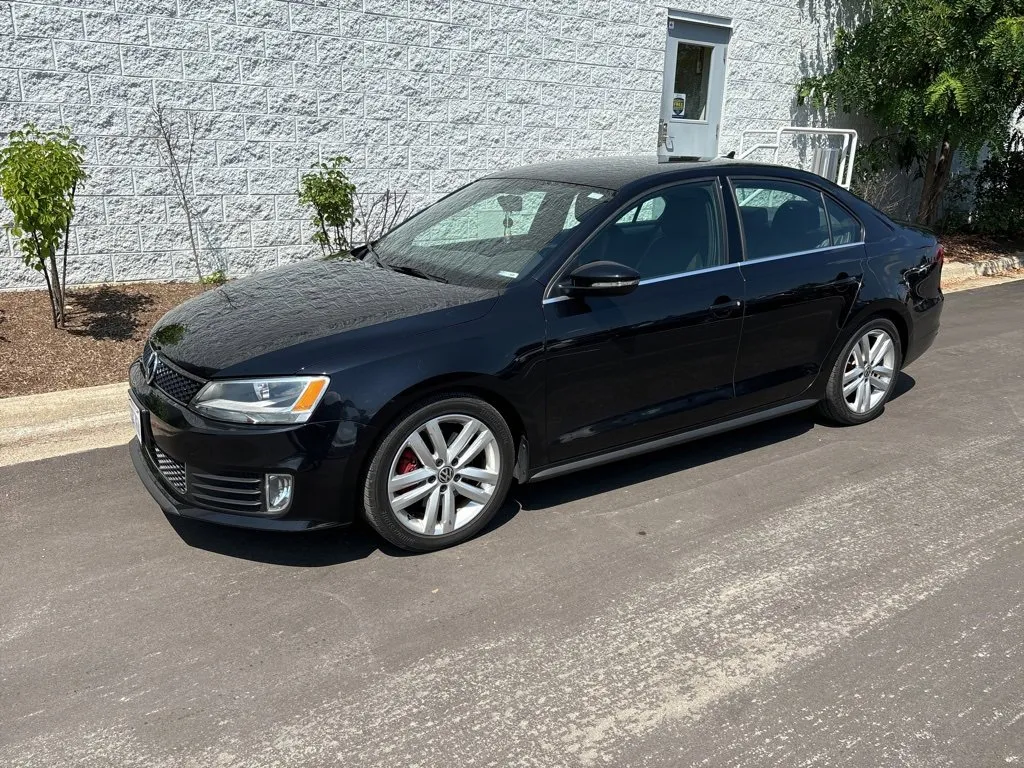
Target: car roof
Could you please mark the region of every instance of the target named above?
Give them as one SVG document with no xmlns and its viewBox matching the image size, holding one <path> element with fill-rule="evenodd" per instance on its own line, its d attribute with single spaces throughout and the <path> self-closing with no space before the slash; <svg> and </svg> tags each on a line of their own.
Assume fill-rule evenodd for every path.
<svg viewBox="0 0 1024 768">
<path fill-rule="evenodd" d="M 660 162 L 656 155 L 593 157 L 556 161 L 507 169 L 490 174 L 485 178 L 517 178 L 578 184 L 617 190 L 629 184 L 649 178 L 689 170 L 707 169 L 720 167 L 767 168 L 777 169 L 781 166 L 739 161 L 725 158 Z"/>
</svg>

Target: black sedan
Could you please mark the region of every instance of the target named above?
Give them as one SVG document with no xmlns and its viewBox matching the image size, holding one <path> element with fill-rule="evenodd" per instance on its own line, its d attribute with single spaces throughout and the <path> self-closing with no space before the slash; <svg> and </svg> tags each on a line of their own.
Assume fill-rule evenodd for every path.
<svg viewBox="0 0 1024 768">
<path fill-rule="evenodd" d="M 931 346 L 940 325 L 942 249 L 932 235 L 895 223 L 860 199 L 819 177 L 793 169 L 729 161 L 658 164 L 653 158 L 561 162 L 502 171 L 461 188 L 346 259 L 308 261 L 236 281 L 192 299 L 160 319 L 130 374 L 132 413 L 138 436 L 129 449 L 143 482 L 165 512 L 234 526 L 293 531 L 350 523 L 361 514 L 384 538 L 405 549 L 425 551 L 452 545 L 478 533 L 504 501 L 510 485 L 548 478 L 814 406 L 835 423 L 860 424 L 880 415 L 902 369 Z"/>
</svg>

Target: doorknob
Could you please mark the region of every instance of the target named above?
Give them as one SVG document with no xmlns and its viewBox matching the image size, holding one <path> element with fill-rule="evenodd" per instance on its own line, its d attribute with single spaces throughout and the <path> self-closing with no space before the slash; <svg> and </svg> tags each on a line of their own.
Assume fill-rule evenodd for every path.
<svg viewBox="0 0 1024 768">
<path fill-rule="evenodd" d="M 859 278 L 855 276 L 851 276 L 844 271 L 839 273 L 832 282 L 831 285 L 832 290 L 836 292 L 841 292 L 854 285 L 859 284 Z"/>
<path fill-rule="evenodd" d="M 734 299 L 724 296 L 719 298 L 708 308 L 713 317 L 725 317 L 730 315 L 734 312 L 742 307 L 742 301 L 738 299 Z"/>
</svg>

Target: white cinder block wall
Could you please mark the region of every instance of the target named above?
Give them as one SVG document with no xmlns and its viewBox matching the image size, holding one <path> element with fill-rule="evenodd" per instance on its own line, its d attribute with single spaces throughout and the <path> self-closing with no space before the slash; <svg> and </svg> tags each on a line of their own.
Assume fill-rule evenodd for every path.
<svg viewBox="0 0 1024 768">
<path fill-rule="evenodd" d="M 365 195 L 389 189 L 408 192 L 412 210 L 491 169 L 552 159 L 655 152 L 666 30 L 666 8 L 627 0 L 510 0 L 501 4 L 467 0 L 42 0 L 0 3 L 0 129 L 4 134 L 29 119 L 44 127 L 68 125 L 86 147 L 90 179 L 80 199 L 71 243 L 68 278 L 74 283 L 194 277 L 184 220 L 150 125 L 154 105 L 200 111 L 208 127 L 197 147 L 194 184 L 207 269 L 222 267 L 235 276 L 317 254 L 295 195 L 299 176 L 314 163 L 337 153 L 352 157 L 351 175 Z M 837 20 L 812 16 L 806 3 L 689 0 L 683 9 L 734 18 L 720 151 L 739 148 L 739 131 L 748 127 L 775 127 L 808 120 L 795 108 L 794 85 L 803 71 L 817 66 Z M 40 285 L 42 278 L 22 265 L 9 239 L 0 250 L 0 289 Z"/>
</svg>

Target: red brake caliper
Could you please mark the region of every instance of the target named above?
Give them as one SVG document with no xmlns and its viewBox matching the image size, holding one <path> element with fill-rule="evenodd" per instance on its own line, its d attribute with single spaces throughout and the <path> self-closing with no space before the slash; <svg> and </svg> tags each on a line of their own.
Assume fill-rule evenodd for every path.
<svg viewBox="0 0 1024 768">
<path fill-rule="evenodd" d="M 419 463 L 414 452 L 411 448 L 406 448 L 400 456 L 397 465 L 397 470 L 399 474 L 407 474 L 419 468 Z"/>
</svg>

